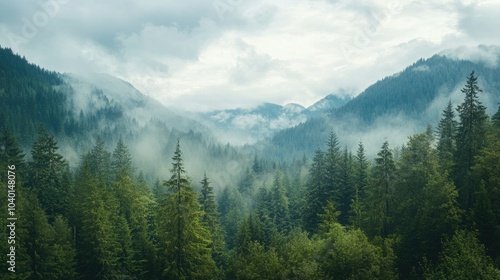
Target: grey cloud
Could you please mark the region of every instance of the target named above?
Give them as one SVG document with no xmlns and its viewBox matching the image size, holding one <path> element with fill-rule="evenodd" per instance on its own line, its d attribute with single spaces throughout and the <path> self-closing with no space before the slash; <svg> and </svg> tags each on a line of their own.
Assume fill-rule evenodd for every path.
<svg viewBox="0 0 500 280">
<path fill-rule="evenodd" d="M 498 42 L 498 36 L 494 35 L 500 24 L 500 18 L 498 14 L 499 4 L 490 2 L 482 5 L 473 5 L 463 6 L 461 5 L 457 8 L 460 12 L 460 19 L 458 25 L 459 28 L 471 38 L 477 41 L 488 44 Z"/>
</svg>

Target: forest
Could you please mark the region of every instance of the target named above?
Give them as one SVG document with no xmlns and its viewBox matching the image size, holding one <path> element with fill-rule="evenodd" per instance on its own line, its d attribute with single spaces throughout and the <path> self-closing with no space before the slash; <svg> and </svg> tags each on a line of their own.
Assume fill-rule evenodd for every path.
<svg viewBox="0 0 500 280">
<path fill-rule="evenodd" d="M 444 109 L 438 126 L 409 137 L 405 146 L 393 147 L 386 141 L 372 160 L 368 158 L 362 141 L 355 152 L 342 147 L 334 131 L 325 139 L 326 149 L 318 148 L 311 159 L 306 156 L 299 160 L 275 161 L 255 154 L 233 183 L 215 189 L 210 179 L 218 174 L 193 174 L 187 167 L 196 157 L 185 157 L 182 137 L 173 140 L 175 148 L 172 154 L 162 154 L 164 161 L 170 163 L 170 171 L 151 183 L 121 138 L 113 144 L 99 136 L 91 149 L 81 154 L 79 163 L 72 169 L 60 150 L 53 129 L 39 126 L 30 150 L 25 151 L 13 132 L 7 126 L 0 134 L 0 200 L 1 252 L 14 253 L 15 265 L 2 261 L 1 279 L 500 279 L 500 211 L 497 206 L 500 202 L 500 108 L 491 118 L 478 98 L 482 91 L 473 71 L 463 85 L 463 102 L 455 109 L 450 102 Z M 236 154 L 242 163 L 249 155 Z M 204 178 L 194 182 L 193 177 Z"/>
</svg>

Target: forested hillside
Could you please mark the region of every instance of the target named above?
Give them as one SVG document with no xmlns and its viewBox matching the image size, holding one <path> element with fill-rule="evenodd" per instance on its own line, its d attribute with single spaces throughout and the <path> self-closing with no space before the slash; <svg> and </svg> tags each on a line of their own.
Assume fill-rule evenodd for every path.
<svg viewBox="0 0 500 280">
<path fill-rule="evenodd" d="M 460 101 L 455 105 L 448 101 L 441 107 L 438 123 L 406 138 L 404 145 L 393 145 L 389 137 L 376 148 L 368 148 L 368 141 L 356 141 L 353 150 L 342 140 L 349 136 L 340 132 L 328 119 L 318 118 L 278 134 L 273 140 L 282 139 L 283 145 L 301 156 L 287 160 L 281 149 L 262 151 L 261 144 L 240 149 L 218 143 L 201 132 L 176 130 L 158 119 L 140 124 L 97 88 L 89 90 L 91 98 L 105 108 L 100 115 L 93 110 L 81 110 L 82 120 L 72 119 L 72 106 L 61 88 L 71 86 L 56 74 L 38 68 L 19 58 L 13 58 L 25 72 L 9 74 L 0 87 L 10 98 L 2 100 L 6 117 L 1 119 L 0 146 L 0 218 L 0 251 L 4 252 L 0 279 L 500 279 L 500 210 L 494 207 L 500 203 L 500 107 L 489 108 L 480 100 L 487 91 L 477 73 L 470 70 L 459 82 Z M 25 87 L 33 103 L 40 91 L 49 100 L 56 100 L 65 105 L 58 130 L 42 115 L 32 120 L 32 141 L 26 146 L 21 140 L 25 133 L 19 126 L 23 116 L 5 102 L 25 93 L 14 86 Z M 61 147 L 89 143 L 69 153 Z M 42 106 L 39 111 L 54 114 L 59 111 Z M 30 82 L 29 75 L 40 75 L 39 83 Z M 17 75 L 22 82 L 15 85 L 9 80 Z M 308 143 L 311 136 L 321 140 Z M 314 149 L 312 156 L 308 156 L 308 149 Z M 5 49 L 6 57 L 14 56 Z"/>
<path fill-rule="evenodd" d="M 458 60 L 440 53 L 428 59 L 421 59 L 402 71 L 391 76 L 384 78 L 370 86 L 342 107 L 330 110 L 330 115 L 309 120 L 295 127 L 289 128 L 275 134 L 270 142 L 263 147 L 264 153 L 276 157 L 300 158 L 304 152 L 311 156 L 318 147 L 325 148 L 323 140 L 331 129 L 338 131 L 340 141 L 349 145 L 349 149 L 354 149 L 356 143 L 362 140 L 373 149 L 378 145 L 382 144 L 385 138 L 392 139 L 398 147 L 404 143 L 407 136 L 424 130 L 427 125 L 436 126 L 442 109 L 450 100 L 455 108 L 463 100 L 460 90 L 463 86 L 464 79 L 474 70 L 480 81 L 483 91 L 479 98 L 486 105 L 489 114 L 493 114 L 500 99 L 500 67 L 496 64 L 487 63 L 483 61 Z M 492 46 L 491 52 L 495 54 L 496 60 L 500 59 L 500 53 Z"/>
</svg>

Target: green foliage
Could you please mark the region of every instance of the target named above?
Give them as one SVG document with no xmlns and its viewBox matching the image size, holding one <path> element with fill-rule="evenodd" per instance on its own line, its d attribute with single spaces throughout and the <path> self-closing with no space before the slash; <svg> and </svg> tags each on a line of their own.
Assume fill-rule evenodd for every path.
<svg viewBox="0 0 500 280">
<path fill-rule="evenodd" d="M 307 185 L 305 205 L 304 204 L 303 215 L 304 228 L 309 232 L 314 233 L 317 231 L 320 221 L 318 215 L 322 212 L 323 208 L 326 204 L 327 194 L 327 188 L 326 161 L 324 152 L 319 149 L 317 149 L 310 170 L 310 178 Z"/>
<path fill-rule="evenodd" d="M 290 221 L 289 208 L 289 203 L 285 188 L 281 180 L 281 176 L 279 172 L 276 172 L 273 184 L 271 191 L 271 210 L 270 217 L 273 221 L 277 228 L 281 232 L 289 230 Z"/>
<path fill-rule="evenodd" d="M 39 135 L 37 139 L 34 143 L 31 151 L 32 159 L 29 163 L 30 171 L 28 186 L 36 193 L 41 205 L 46 211 L 49 216 L 52 217 L 57 214 L 63 214 L 67 207 L 67 203 L 66 199 L 68 195 L 68 189 L 63 180 L 63 175 L 66 169 L 66 163 L 61 155 L 58 151 L 59 147 L 54 137 L 48 134 L 44 128 L 40 126 L 38 131 Z"/>
<path fill-rule="evenodd" d="M 238 233 L 238 229 L 241 222 L 244 218 L 244 211 L 243 207 L 244 203 L 243 199 L 241 195 L 236 188 L 225 187 L 222 192 L 218 200 L 218 204 L 220 216 L 220 221 L 223 228 L 226 234 L 225 237 L 225 242 L 228 248 L 229 249 L 233 248 L 236 242 L 236 237 Z"/>
<path fill-rule="evenodd" d="M 307 233 L 296 228 L 291 230 L 290 234 L 286 238 L 282 245 L 278 249 L 279 255 L 282 256 L 285 270 L 285 279 L 321 279 L 321 275 L 319 269 L 319 263 L 317 257 L 320 249 L 323 244 L 321 240 L 309 238 Z"/>
<path fill-rule="evenodd" d="M 132 163 L 132 158 L 127 148 L 123 142 L 122 138 L 120 138 L 112 155 L 112 162 L 111 164 L 113 173 L 117 177 L 123 174 L 127 174 L 131 176 L 133 172 Z"/>
<path fill-rule="evenodd" d="M 199 202 L 201 206 L 201 210 L 203 211 L 203 215 L 201 219 L 202 223 L 209 229 L 212 243 L 211 242 L 212 255 L 215 261 L 220 265 L 224 260 L 224 249 L 225 245 L 224 238 L 224 232 L 219 220 L 219 215 L 216 202 L 214 193 L 209 181 L 205 173 L 203 178 L 201 182 L 202 186 L 201 194 L 199 198 Z"/>
<path fill-rule="evenodd" d="M 328 214 L 324 219 L 323 228 L 329 230 L 322 233 L 324 240 L 324 244 L 320 250 L 319 255 L 319 267 L 322 274 L 325 279 L 397 279 L 397 275 L 394 266 L 394 256 L 391 249 L 386 255 L 381 248 L 371 244 L 365 234 L 360 229 L 347 230 L 341 225 L 335 222 L 331 219 L 332 214 Z M 332 212 L 330 208 L 327 213 Z"/>
<path fill-rule="evenodd" d="M 482 92 L 478 85 L 477 79 L 472 71 L 462 91 L 465 95 L 463 103 L 457 107 L 459 121 L 458 130 L 456 136 L 456 145 L 454 178 L 460 194 L 460 200 L 462 207 L 467 210 L 471 207 L 474 200 L 473 195 L 476 190 L 470 180 L 470 175 L 471 169 L 474 163 L 474 157 L 477 156 L 485 145 L 487 120 L 488 118 L 485 112 L 485 108 L 479 100 L 478 94 Z"/>
<path fill-rule="evenodd" d="M 497 206 L 500 202 L 500 137 L 495 140 L 481 151 L 480 155 L 476 157 L 476 163 L 472 168 L 472 178 L 474 185 L 480 187 L 475 194 L 475 199 L 472 210 L 472 216 L 476 227 L 479 231 L 479 239 L 486 245 L 488 253 L 495 258 L 500 256 L 500 228 L 499 224 L 500 218 L 500 210 Z"/>
<path fill-rule="evenodd" d="M 455 119 L 455 114 L 452 107 L 451 100 L 448 104 L 442 114 L 442 118 L 439 123 L 437 129 L 437 136 L 438 140 L 437 149 L 439 161 L 440 165 L 444 171 L 452 171 L 453 157 L 456 153 L 456 136 L 458 123 Z"/>
<path fill-rule="evenodd" d="M 440 262 L 435 269 L 428 268 L 425 275 L 426 279 L 500 279 L 500 270 L 494 267 L 492 260 L 486 255 L 484 246 L 477 239 L 477 234 L 475 233 L 460 230 L 455 233 L 452 239 L 445 240 L 444 249 L 440 257 Z"/>
<path fill-rule="evenodd" d="M 172 158 L 173 162 L 171 171 L 172 175 L 170 179 L 163 184 L 168 188 L 167 197 L 160 204 L 159 213 L 157 217 L 159 245 L 160 255 L 163 262 L 163 276 L 172 279 L 211 279 L 216 275 L 217 271 L 212 255 L 212 251 L 210 247 L 211 241 L 210 231 L 201 223 L 203 213 L 197 200 L 197 196 L 185 174 L 180 146 L 178 141 L 174 155 Z"/>
<path fill-rule="evenodd" d="M 227 271 L 227 279 L 242 280 L 255 280 L 266 279 L 273 280 L 284 279 L 285 271 L 282 259 L 278 255 L 274 248 L 267 250 L 260 244 L 256 242 L 249 242 L 248 249 L 245 253 L 240 253 L 233 251 L 229 258 L 230 262 Z"/>
<path fill-rule="evenodd" d="M 392 152 L 387 141 L 385 141 L 375 161 L 375 165 L 373 168 L 373 174 L 372 181 L 369 186 L 367 192 L 367 213 L 369 213 L 368 220 L 369 228 L 371 235 L 378 235 L 383 237 L 387 237 L 391 223 L 395 180 L 396 172 L 396 166 L 392 154 Z"/>
</svg>

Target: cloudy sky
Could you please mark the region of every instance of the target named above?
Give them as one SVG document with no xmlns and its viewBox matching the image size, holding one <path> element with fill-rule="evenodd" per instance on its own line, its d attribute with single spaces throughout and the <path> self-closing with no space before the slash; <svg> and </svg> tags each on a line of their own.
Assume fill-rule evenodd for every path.
<svg viewBox="0 0 500 280">
<path fill-rule="evenodd" d="M 158 99 L 167 106 L 199 111 L 250 106 L 264 101 L 282 104 L 293 102 L 308 106 L 330 93 L 343 92 L 357 93 L 378 80 L 403 69 L 420 58 L 426 58 L 443 50 L 460 46 L 499 45 L 500 0 L 410 0 L 406 1 L 336 0 L 189 0 L 114 1 L 38 0 L 14 1 L 0 0 L 0 46 L 11 48 L 31 61 L 48 69 L 63 72 L 84 73 L 89 72 L 108 73 L 128 81 L 143 92 Z"/>
</svg>

